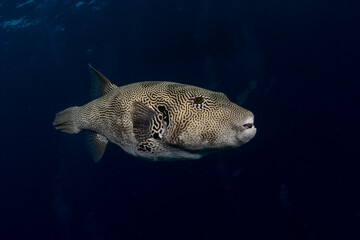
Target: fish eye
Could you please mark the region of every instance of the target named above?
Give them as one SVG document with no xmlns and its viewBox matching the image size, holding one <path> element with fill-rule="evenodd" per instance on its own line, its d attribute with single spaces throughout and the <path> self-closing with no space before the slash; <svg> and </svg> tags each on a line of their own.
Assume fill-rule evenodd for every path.
<svg viewBox="0 0 360 240">
<path fill-rule="evenodd" d="M 200 96 L 199 97 L 195 97 L 194 99 L 194 103 L 197 104 L 202 104 L 204 101 L 204 97 Z"/>
</svg>

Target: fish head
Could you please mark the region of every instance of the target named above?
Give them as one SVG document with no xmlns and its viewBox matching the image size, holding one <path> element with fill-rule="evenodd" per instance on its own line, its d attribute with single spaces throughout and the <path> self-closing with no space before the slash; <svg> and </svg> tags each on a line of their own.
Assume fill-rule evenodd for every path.
<svg viewBox="0 0 360 240">
<path fill-rule="evenodd" d="M 230 101 L 225 94 L 219 92 L 215 92 L 193 86 L 189 86 L 181 91 L 177 92 L 177 106 L 170 110 L 170 121 L 167 139 L 172 143 L 185 150 L 192 152 L 196 152 L 204 155 L 211 152 L 238 147 L 250 141 L 256 135 L 256 129 L 254 125 L 254 117 L 253 113 L 245 109 Z"/>
</svg>

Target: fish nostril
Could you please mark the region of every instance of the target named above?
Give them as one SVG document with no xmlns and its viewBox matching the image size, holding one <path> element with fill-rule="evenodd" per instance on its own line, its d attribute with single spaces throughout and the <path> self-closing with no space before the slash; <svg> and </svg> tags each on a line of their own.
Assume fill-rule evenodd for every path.
<svg viewBox="0 0 360 240">
<path fill-rule="evenodd" d="M 251 123 L 247 123 L 242 126 L 246 129 L 249 129 L 253 127 L 253 124 Z"/>
</svg>

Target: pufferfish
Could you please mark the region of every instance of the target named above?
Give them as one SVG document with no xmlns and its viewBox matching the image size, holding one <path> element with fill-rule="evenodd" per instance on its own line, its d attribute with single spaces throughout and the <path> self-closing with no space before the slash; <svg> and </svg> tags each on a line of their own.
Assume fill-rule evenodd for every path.
<svg viewBox="0 0 360 240">
<path fill-rule="evenodd" d="M 139 82 L 119 87 L 112 83 L 98 71 L 89 64 L 92 81 L 92 96 L 94 100 L 82 106 L 76 106 L 68 108 L 58 113 L 53 123 L 55 129 L 71 134 L 78 133 L 83 130 L 87 131 L 87 143 L 89 151 L 94 161 L 98 162 L 102 157 L 109 141 L 116 144 L 129 154 L 152 161 L 162 161 L 198 159 L 212 152 L 238 147 L 250 141 L 256 135 L 256 129 L 254 125 L 254 115 L 249 111 L 230 101 L 225 94 L 208 90 L 194 86 L 172 82 L 158 81 Z"/>
</svg>

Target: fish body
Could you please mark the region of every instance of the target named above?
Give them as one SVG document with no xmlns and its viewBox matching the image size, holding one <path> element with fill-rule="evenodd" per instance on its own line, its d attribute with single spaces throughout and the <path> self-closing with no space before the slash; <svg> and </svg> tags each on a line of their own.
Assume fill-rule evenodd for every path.
<svg viewBox="0 0 360 240">
<path fill-rule="evenodd" d="M 106 146 L 109 141 L 116 144 L 129 154 L 149 160 L 156 161 L 191 159 L 198 159 L 212 152 L 240 146 L 252 139 L 256 133 L 253 114 L 247 110 L 230 101 L 225 94 L 208 90 L 194 86 L 172 82 L 155 81 L 139 82 L 119 87 L 113 84 L 99 72 L 90 66 L 90 70 L 92 78 L 92 95 L 94 100 L 82 106 L 71 107 L 57 114 L 53 124 L 56 129 L 68 133 L 77 133 L 83 130 L 87 130 L 89 151 L 95 162 L 99 161 L 104 153 Z"/>
</svg>

